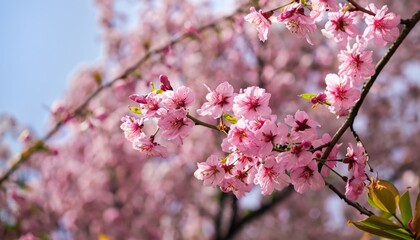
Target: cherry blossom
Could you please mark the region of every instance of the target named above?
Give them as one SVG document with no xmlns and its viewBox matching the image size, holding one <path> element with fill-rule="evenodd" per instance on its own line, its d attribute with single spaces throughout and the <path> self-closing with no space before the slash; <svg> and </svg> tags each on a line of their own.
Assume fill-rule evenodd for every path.
<svg viewBox="0 0 420 240">
<path fill-rule="evenodd" d="M 136 138 L 141 136 L 140 135 L 142 134 L 142 129 L 144 125 L 143 121 L 145 120 L 143 118 L 139 119 L 135 118 L 131 116 L 125 116 L 121 118 L 122 123 L 123 122 L 120 126 L 120 127 L 124 132 L 125 138 L 130 141 L 132 141 Z"/>
<path fill-rule="evenodd" d="M 165 91 L 163 100 L 162 101 L 162 105 L 167 109 L 176 109 L 183 108 L 185 109 L 191 106 L 194 101 L 195 96 L 194 95 L 190 88 L 183 86 L 182 86 L 175 91 Z"/>
<path fill-rule="evenodd" d="M 278 21 L 286 24 L 286 28 L 290 30 L 291 32 L 295 34 L 300 38 L 305 38 L 309 44 L 314 45 L 309 37 L 309 33 L 316 31 L 315 19 L 309 16 L 305 15 L 303 7 L 300 4 L 296 3 L 285 8 L 284 12 L 280 14 L 277 18 Z"/>
<path fill-rule="evenodd" d="M 384 46 L 392 42 L 397 38 L 399 34 L 398 25 L 400 22 L 400 16 L 394 13 L 387 13 L 388 9 L 387 5 L 385 5 L 379 10 L 373 3 L 369 4 L 369 9 L 376 15 L 372 16 L 368 14 L 365 14 L 365 21 L 368 26 L 366 28 L 364 32 L 363 36 L 368 39 L 373 39 L 375 44 L 383 45 Z"/>
<path fill-rule="evenodd" d="M 271 18 L 272 12 L 263 12 L 262 10 L 256 11 L 255 7 L 251 7 L 250 9 L 251 13 L 250 13 L 244 17 L 245 21 L 255 24 L 258 32 L 258 36 L 260 40 L 260 41 L 264 42 L 267 40 L 271 23 L 270 16 Z"/>
<path fill-rule="evenodd" d="M 130 99 L 138 103 L 142 113 L 144 117 L 152 117 L 156 116 L 157 112 L 160 108 L 161 96 L 155 93 L 156 92 L 151 92 L 144 96 L 138 95 L 136 94 L 130 95 Z"/>
<path fill-rule="evenodd" d="M 320 125 L 320 124 L 313 120 L 309 118 L 308 114 L 304 111 L 298 110 L 295 114 L 294 116 L 288 115 L 285 119 L 285 123 L 291 127 L 292 127 L 291 136 L 295 141 L 309 141 L 313 140 L 317 138 L 317 133 L 316 128 L 321 126 Z"/>
<path fill-rule="evenodd" d="M 266 93 L 265 89 L 254 86 L 253 87 L 249 87 L 242 91 L 241 89 L 241 93 L 234 97 L 233 111 L 236 116 L 242 116 L 249 119 L 253 119 L 259 115 L 263 116 L 267 116 L 271 114 L 271 108 L 268 106 L 271 95 L 270 93 Z"/>
<path fill-rule="evenodd" d="M 325 29 L 322 30 L 322 33 L 328 38 L 334 38 L 334 41 L 340 46 L 345 46 L 347 43 L 349 37 L 353 38 L 360 34 L 360 32 L 356 24 L 356 18 L 357 14 L 356 12 L 342 11 L 336 12 L 328 12 L 328 21 L 325 25 Z"/>
<path fill-rule="evenodd" d="M 360 90 L 352 87 L 350 82 L 347 77 L 339 76 L 335 74 L 328 74 L 326 77 L 326 81 L 327 87 L 325 92 L 327 96 L 327 100 L 331 103 L 330 110 L 334 113 L 339 117 L 344 116 L 348 114 L 350 108 L 353 107 L 356 102 L 360 96 Z"/>
<path fill-rule="evenodd" d="M 162 136 L 169 140 L 172 140 L 178 138 L 185 138 L 189 133 L 191 129 L 194 125 L 194 122 L 187 117 L 187 112 L 183 109 L 178 109 L 174 110 L 171 110 L 161 115 L 159 119 L 157 124 L 162 131 Z"/>
<path fill-rule="evenodd" d="M 358 87 L 363 85 L 364 79 L 374 75 L 375 69 L 373 62 L 372 57 L 373 52 L 364 50 L 366 45 L 362 40 L 357 39 L 357 42 L 351 47 L 348 45 L 346 50 L 342 50 L 338 56 L 338 60 L 340 61 L 339 70 L 339 75 L 346 75 L 350 77 L 351 82 L 352 86 Z"/>
<path fill-rule="evenodd" d="M 223 112 L 227 112 L 231 110 L 233 105 L 233 99 L 236 95 L 232 86 L 228 82 L 224 82 L 220 84 L 216 88 L 213 92 L 208 88 L 209 92 L 206 96 L 206 100 L 209 102 L 204 103 L 201 108 L 196 111 L 202 116 L 206 116 L 207 115 L 211 116 L 215 119 L 221 117 Z"/>
<path fill-rule="evenodd" d="M 219 157 L 215 155 L 212 155 L 208 158 L 207 158 L 206 162 L 201 163 L 197 163 L 197 165 L 198 169 L 194 172 L 194 175 L 197 179 L 202 180 L 204 185 L 207 186 L 211 185 L 214 186 L 218 185 L 224 178 L 225 171 L 224 170 L 220 165 L 219 161 Z"/>
<path fill-rule="evenodd" d="M 363 192 L 365 188 L 365 184 L 364 182 L 366 179 L 366 177 L 362 178 L 355 178 L 353 177 L 347 181 L 345 195 L 349 200 L 353 200 L 354 201 L 358 199 L 358 198 Z"/>
<path fill-rule="evenodd" d="M 324 179 L 323 179 L 321 175 L 318 171 L 317 168 L 317 164 L 315 161 L 311 161 L 308 165 L 304 166 L 297 167 L 292 169 L 290 173 L 291 182 L 293 185 L 295 190 L 299 193 L 304 193 L 309 189 L 313 190 L 311 191 L 316 191 L 322 189 L 325 185 Z"/>
<path fill-rule="evenodd" d="M 361 178 L 365 176 L 365 171 L 364 171 L 367 161 L 367 157 L 365 153 L 365 150 L 360 142 L 358 142 L 355 148 L 350 142 L 349 144 L 349 148 L 348 146 L 347 151 L 346 158 L 342 161 L 347 164 L 348 164 L 348 169 L 353 171 L 354 176 L 357 178 Z"/>
<path fill-rule="evenodd" d="M 141 136 L 133 140 L 133 148 L 140 151 L 146 155 L 149 156 L 158 156 L 164 158 L 168 157 L 168 152 L 166 148 L 155 142 L 153 137 L 148 137 L 143 133 Z"/>
<path fill-rule="evenodd" d="M 272 193 L 274 189 L 278 190 L 282 190 L 284 188 L 289 185 L 290 179 L 285 173 L 285 166 L 281 164 L 277 163 L 277 162 L 273 155 L 270 155 L 265 158 L 264 163 L 259 166 L 258 172 L 255 176 L 254 183 L 261 186 L 261 193 L 264 195 L 268 195 Z"/>
</svg>

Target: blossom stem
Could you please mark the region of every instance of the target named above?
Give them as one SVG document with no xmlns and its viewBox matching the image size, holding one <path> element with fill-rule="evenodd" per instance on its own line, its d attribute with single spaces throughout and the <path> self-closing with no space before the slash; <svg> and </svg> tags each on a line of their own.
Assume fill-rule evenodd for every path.
<svg viewBox="0 0 420 240">
<path fill-rule="evenodd" d="M 358 10 L 373 16 L 374 16 L 376 15 L 372 12 L 364 8 L 357 3 L 353 0 L 348 0 L 348 2 L 352 5 Z"/>
<path fill-rule="evenodd" d="M 195 125 L 199 125 L 212 129 L 219 131 L 221 131 L 217 126 L 213 125 L 210 124 L 202 121 L 194 117 L 189 114 L 187 114 L 187 117 L 192 120 L 195 124 Z"/>
<path fill-rule="evenodd" d="M 345 182 L 346 182 L 346 178 L 344 177 L 339 173 L 335 170 L 329 166 L 325 164 L 325 161 L 317 160 L 318 161 L 323 165 L 330 169 L 330 170 L 338 176 Z"/>
</svg>

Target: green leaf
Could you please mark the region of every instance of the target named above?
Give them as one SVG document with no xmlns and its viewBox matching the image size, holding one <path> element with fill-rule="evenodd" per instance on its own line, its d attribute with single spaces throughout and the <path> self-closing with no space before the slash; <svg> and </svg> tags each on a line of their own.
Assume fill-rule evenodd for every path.
<svg viewBox="0 0 420 240">
<path fill-rule="evenodd" d="M 411 207 L 409 191 L 407 190 L 401 197 L 399 201 L 399 208 L 401 213 L 402 221 L 405 227 L 406 226 L 407 226 L 408 221 L 412 218 L 412 207 Z"/>
<path fill-rule="evenodd" d="M 412 238 L 408 232 L 395 223 L 390 220 L 377 216 L 370 216 L 370 217 L 360 222 L 356 222 L 350 221 L 348 223 L 353 225 L 362 230 L 369 233 L 379 236 L 392 239 L 397 239 L 412 240 Z"/>
<path fill-rule="evenodd" d="M 225 113 L 223 114 L 223 118 L 227 120 L 228 122 L 232 124 L 236 124 L 238 120 L 233 116 L 229 114 Z"/>
<path fill-rule="evenodd" d="M 140 108 L 138 107 L 129 107 L 131 106 L 128 107 L 130 111 L 136 114 L 137 114 L 141 115 L 142 113 Z"/>
<path fill-rule="evenodd" d="M 369 226 L 378 228 L 383 229 L 400 229 L 401 227 L 392 221 L 388 219 L 378 216 L 373 215 L 362 221 L 360 221 Z"/>
<path fill-rule="evenodd" d="M 373 207 L 377 209 L 380 209 L 377 204 L 373 201 L 372 197 L 368 194 L 368 198 L 367 199 L 369 204 Z"/>
<path fill-rule="evenodd" d="M 306 100 L 311 100 L 312 98 L 317 96 L 317 94 L 309 93 L 305 93 L 298 95 L 298 96 Z"/>
<path fill-rule="evenodd" d="M 376 227 L 369 226 L 369 225 L 363 222 L 357 222 L 349 221 L 348 223 L 349 225 L 353 225 L 359 229 L 365 232 L 367 232 L 378 236 L 387 238 L 392 239 L 402 240 L 411 239 L 410 236 L 407 235 L 408 239 L 404 236 L 400 236 L 400 233 L 395 231 L 390 230 L 386 231 L 387 230 L 380 229 Z"/>
</svg>

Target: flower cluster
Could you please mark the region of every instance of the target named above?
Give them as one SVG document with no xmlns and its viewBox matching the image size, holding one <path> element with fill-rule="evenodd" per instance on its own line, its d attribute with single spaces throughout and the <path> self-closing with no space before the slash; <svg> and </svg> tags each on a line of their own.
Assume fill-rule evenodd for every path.
<svg viewBox="0 0 420 240">
<path fill-rule="evenodd" d="M 303 193 L 309 190 L 317 191 L 325 186 L 324 179 L 340 161 L 348 165 L 348 169 L 354 173 L 348 182 L 347 193 L 353 199 L 360 195 L 363 186 L 366 179 L 364 171 L 366 160 L 363 147 L 359 144 L 355 150 L 350 146 L 345 159 L 337 159 L 339 145 L 334 146 L 326 160 L 321 158 L 331 138 L 327 133 L 319 137 L 318 131 L 320 124 L 309 117 L 307 113 L 299 110 L 293 115 L 287 115 L 283 121 L 278 121 L 269 105 L 271 95 L 262 88 L 254 86 L 243 89 L 238 93 L 234 93 L 234 88 L 227 82 L 220 83 L 214 91 L 207 87 L 209 92 L 206 96 L 207 101 L 196 112 L 202 116 L 209 116 L 220 121 L 217 126 L 203 122 L 190 115 L 188 108 L 193 104 L 194 96 L 191 90 L 183 86 L 174 91 L 165 76 L 160 76 L 161 83 L 166 81 L 169 87 L 161 86 L 160 90 L 155 89 L 147 95 L 131 95 L 130 99 L 139 104 L 138 108 L 132 106 L 133 111 L 143 115 L 140 119 L 129 116 L 123 117 L 121 127 L 127 140 L 131 141 L 135 149 L 151 156 L 166 157 L 168 153 L 165 147 L 155 141 L 156 134 L 179 145 L 189 133 L 194 124 L 209 126 L 223 133 L 225 137 L 221 144 L 221 149 L 225 154 L 224 156 L 213 154 L 205 161 L 197 164 L 198 168 L 194 174 L 197 179 L 203 180 L 204 185 L 219 186 L 223 192 L 233 192 L 239 199 L 256 185 L 260 186 L 262 195 L 269 195 L 275 190 L 280 190 L 292 183 L 297 192 Z M 158 128 L 153 135 L 149 136 L 142 130 L 145 122 L 151 118 L 155 119 Z M 342 80 L 331 75 L 331 84 L 339 84 Z M 348 91 L 348 85 L 343 81 L 341 92 Z"/>
<path fill-rule="evenodd" d="M 400 17 L 393 13 L 388 13 L 388 9 L 386 5 L 379 9 L 373 4 L 371 4 L 365 9 L 359 9 L 362 7 L 350 4 L 340 5 L 334 0 L 315 0 L 311 1 L 293 1 L 286 5 L 275 9 L 281 12 L 277 17 L 271 16 L 274 14 L 274 10 L 266 12 L 260 11 L 256 12 L 255 8 L 251 8 L 251 13 L 245 16 L 245 20 L 249 22 L 257 25 L 257 30 L 261 41 L 267 40 L 270 26 L 272 22 L 283 22 L 289 30 L 300 38 L 305 37 L 309 43 L 313 45 L 310 35 L 314 33 L 317 28 L 316 23 L 321 22 L 326 14 L 328 19 L 322 32 L 325 37 L 334 40 L 341 51 L 338 57 L 340 64 L 338 74 L 328 74 L 325 80 L 327 85 L 325 92 L 327 98 L 322 102 L 316 102 L 323 104 L 328 104 L 331 111 L 339 117 L 346 116 L 360 97 L 360 88 L 363 84 L 366 78 L 371 77 L 374 73 L 374 66 L 372 58 L 372 51 L 366 50 L 369 41 L 373 40 L 374 43 L 384 46 L 394 41 L 399 34 L 398 25 L 400 21 Z M 366 26 L 363 32 L 357 24 L 360 17 L 364 17 Z"/>
<path fill-rule="evenodd" d="M 179 145 L 188 134 L 195 123 L 187 116 L 189 106 L 194 102 L 194 95 L 191 89 L 183 86 L 174 91 L 167 77 L 162 75 L 160 77 L 161 86 L 159 90 L 154 89 L 146 96 L 134 94 L 129 97 L 140 106 L 130 108 L 132 111 L 143 115 L 142 119 L 138 119 L 130 116 L 125 116 L 120 120 L 123 122 L 120 127 L 124 132 L 126 139 L 132 142 L 134 148 L 141 151 L 150 156 L 168 157 L 168 152 L 166 148 L 155 141 L 155 137 L 157 132 L 151 135 L 147 135 L 143 130 L 144 122 L 150 119 L 157 120 L 158 129 L 161 133 L 162 137 Z"/>
</svg>

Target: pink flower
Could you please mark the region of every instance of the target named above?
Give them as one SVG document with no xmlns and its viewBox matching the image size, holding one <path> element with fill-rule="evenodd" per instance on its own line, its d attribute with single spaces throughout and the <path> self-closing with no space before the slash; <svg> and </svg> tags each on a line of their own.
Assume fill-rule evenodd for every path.
<svg viewBox="0 0 420 240">
<path fill-rule="evenodd" d="M 291 127 L 292 127 L 292 129 L 291 136 L 293 140 L 304 141 L 311 141 L 317 138 L 317 136 L 316 127 L 320 127 L 319 123 L 309 118 L 308 114 L 303 111 L 299 110 L 295 113 L 294 117 L 290 115 L 286 115 L 288 116 L 285 118 L 285 123 Z"/>
<path fill-rule="evenodd" d="M 245 21 L 249 22 L 256 25 L 257 30 L 259 39 L 263 42 L 267 40 L 271 23 L 270 19 L 269 19 L 273 13 L 271 12 L 267 12 L 265 13 L 260 10 L 257 12 L 255 8 L 251 7 L 250 9 L 251 13 L 250 13 L 244 17 Z"/>
<path fill-rule="evenodd" d="M 313 44 L 309 37 L 308 33 L 312 33 L 316 30 L 315 19 L 305 15 L 304 13 L 304 9 L 301 4 L 295 3 L 285 8 L 285 11 L 277 17 L 277 21 L 286 23 L 286 28 L 290 30 L 291 32 L 295 34 L 300 38 L 306 37 L 309 44 L 313 45 Z"/>
<path fill-rule="evenodd" d="M 273 155 L 268 155 L 265 159 L 264 163 L 259 166 L 257 174 L 255 176 L 254 183 L 261 185 L 261 193 L 264 195 L 270 195 L 274 189 L 278 190 L 282 190 L 284 188 L 289 185 L 290 179 L 285 173 L 285 167 L 281 164 L 277 163 Z"/>
<path fill-rule="evenodd" d="M 338 12 L 329 12 L 328 15 L 329 21 L 325 25 L 325 29 L 322 30 L 322 33 L 328 38 L 334 38 L 334 41 L 340 46 L 344 46 L 347 42 L 349 37 L 353 38 L 357 35 L 360 34 L 358 29 L 355 23 L 356 19 L 357 12 L 341 11 Z"/>
<path fill-rule="evenodd" d="M 282 152 L 281 153 L 277 155 L 277 160 L 280 162 L 284 163 L 288 169 L 302 166 L 306 166 L 309 162 L 311 162 L 313 158 L 313 154 L 312 153 L 308 151 L 311 145 L 311 142 L 303 141 L 302 143 L 292 144 L 291 143 L 290 151 Z"/>
<path fill-rule="evenodd" d="M 143 122 L 144 121 L 143 118 L 139 119 L 129 116 L 125 116 L 121 118 L 122 123 L 123 122 L 120 126 L 120 127 L 124 132 L 125 138 L 130 141 L 132 142 L 135 138 L 139 137 L 142 133 L 142 129 L 144 125 Z"/>
<path fill-rule="evenodd" d="M 366 28 L 364 32 L 364 37 L 369 40 L 373 38 L 375 44 L 383 45 L 384 46 L 389 43 L 393 42 L 398 37 L 399 33 L 398 25 L 400 22 L 400 16 L 393 13 L 385 13 L 388 11 L 388 7 L 385 4 L 381 9 L 377 9 L 373 3 L 369 4 L 369 8 L 376 16 L 372 16 L 368 14 L 365 14 L 365 21 L 368 26 Z"/>
<path fill-rule="evenodd" d="M 173 109 L 177 109 L 182 108 L 186 109 L 188 107 L 192 105 L 195 99 L 194 95 L 190 88 L 183 86 L 182 86 L 175 91 L 166 91 L 163 95 L 164 97 L 162 101 L 162 105 L 168 110 Z"/>
<path fill-rule="evenodd" d="M 347 181 L 345 195 L 348 199 L 354 201 L 362 194 L 365 187 L 365 185 L 364 181 L 366 178 L 367 177 L 361 178 L 355 178 L 353 177 Z"/>
<path fill-rule="evenodd" d="M 154 92 L 150 92 L 148 95 L 144 96 L 134 94 L 129 97 L 132 100 L 138 103 L 139 103 L 142 114 L 146 117 L 154 117 L 158 114 L 156 114 L 160 107 L 159 105 L 161 100 L 159 95 Z"/>
<path fill-rule="evenodd" d="M 247 184 L 248 176 L 248 175 L 246 171 L 244 171 L 236 170 L 234 176 L 230 178 L 224 178 L 220 184 L 220 187 L 221 191 L 226 192 L 232 192 L 238 199 L 243 197 L 245 193 L 250 191 L 251 190 L 253 185 L 248 183 Z"/>
<path fill-rule="evenodd" d="M 168 152 L 166 148 L 155 142 L 153 137 L 148 137 L 143 133 L 140 137 L 136 138 L 133 142 L 133 148 L 142 152 L 148 156 L 156 156 L 164 158 L 168 157 Z"/>
<path fill-rule="evenodd" d="M 372 51 L 364 51 L 365 45 L 367 44 L 360 42 L 358 38 L 357 41 L 352 47 L 348 46 L 346 50 L 341 50 L 341 52 L 338 56 L 338 59 L 341 63 L 339 67 L 339 75 L 346 75 L 350 77 L 351 81 L 351 85 L 357 87 L 363 85 L 364 79 L 370 77 L 375 73 L 375 69 L 372 58 Z"/>
<path fill-rule="evenodd" d="M 358 178 L 362 178 L 366 175 L 364 170 L 367 162 L 367 157 L 365 153 L 365 150 L 360 142 L 358 142 L 356 147 L 355 149 L 351 143 L 349 143 L 349 148 L 348 146 L 347 151 L 346 158 L 342 162 L 348 164 L 348 171 L 353 170 L 353 173 L 354 177 Z"/>
<path fill-rule="evenodd" d="M 159 79 L 161 83 L 160 88 L 162 91 L 173 90 L 173 89 L 167 76 L 165 75 L 161 75 L 160 74 Z"/>
<path fill-rule="evenodd" d="M 206 186 L 211 186 L 209 185 L 215 186 L 219 184 L 224 178 L 225 173 L 224 169 L 220 166 L 219 159 L 220 158 L 215 155 L 211 155 L 211 156 L 207 158 L 206 162 L 201 163 L 197 163 L 198 169 L 194 172 L 194 176 L 199 180 L 203 180 L 203 184 Z"/>
<path fill-rule="evenodd" d="M 294 168 L 291 170 L 290 174 L 291 182 L 294 186 L 295 191 L 299 193 L 303 193 L 310 189 L 313 191 L 315 191 L 319 190 L 325 186 L 325 184 L 324 180 L 321 175 L 317 170 L 317 162 L 315 161 L 311 161 L 308 165 L 300 167 Z"/>
<path fill-rule="evenodd" d="M 240 119 L 235 125 L 232 125 L 230 130 L 228 133 L 227 137 L 223 140 L 222 145 L 222 150 L 226 152 L 234 151 L 236 149 L 248 155 L 256 155 L 259 151 L 259 146 L 256 138 L 254 133 L 248 128 L 247 124 L 244 119 Z"/>
<path fill-rule="evenodd" d="M 190 119 L 186 117 L 187 113 L 185 109 L 175 109 L 177 110 L 172 110 L 162 115 L 159 119 L 157 124 L 162 131 L 162 136 L 169 140 L 172 140 L 180 137 L 181 139 L 187 137 L 191 129 L 194 125 L 194 122 Z"/>
<path fill-rule="evenodd" d="M 285 143 L 286 138 L 287 138 L 288 131 L 287 126 L 281 123 L 277 124 L 272 121 L 268 120 L 266 121 L 265 121 L 262 127 L 257 131 L 256 132 L 256 138 L 258 139 L 259 147 L 259 155 L 260 157 L 264 157 L 270 154 L 272 151 L 275 144 Z"/>
<path fill-rule="evenodd" d="M 219 84 L 215 90 L 216 91 L 212 91 L 208 88 L 209 92 L 206 96 L 207 102 L 203 104 L 201 108 L 196 111 L 202 116 L 206 116 L 207 115 L 211 116 L 215 119 L 221 117 L 223 112 L 231 111 L 233 104 L 233 99 L 235 95 L 233 87 L 227 82 L 222 82 L 224 83 Z"/>
<path fill-rule="evenodd" d="M 253 87 L 249 87 L 239 94 L 234 98 L 233 111 L 236 116 L 242 116 L 246 118 L 251 120 L 255 118 L 259 115 L 260 116 L 267 116 L 271 114 L 271 109 L 268 105 L 271 94 L 267 93 L 265 89 L 254 86 Z"/>
<path fill-rule="evenodd" d="M 360 90 L 352 87 L 348 78 L 334 74 L 328 74 L 326 77 L 326 82 L 327 86 L 326 90 L 327 100 L 331 103 L 330 110 L 338 116 L 344 116 L 348 114 L 350 108 L 354 106 L 355 102 L 360 98 Z"/>
</svg>

